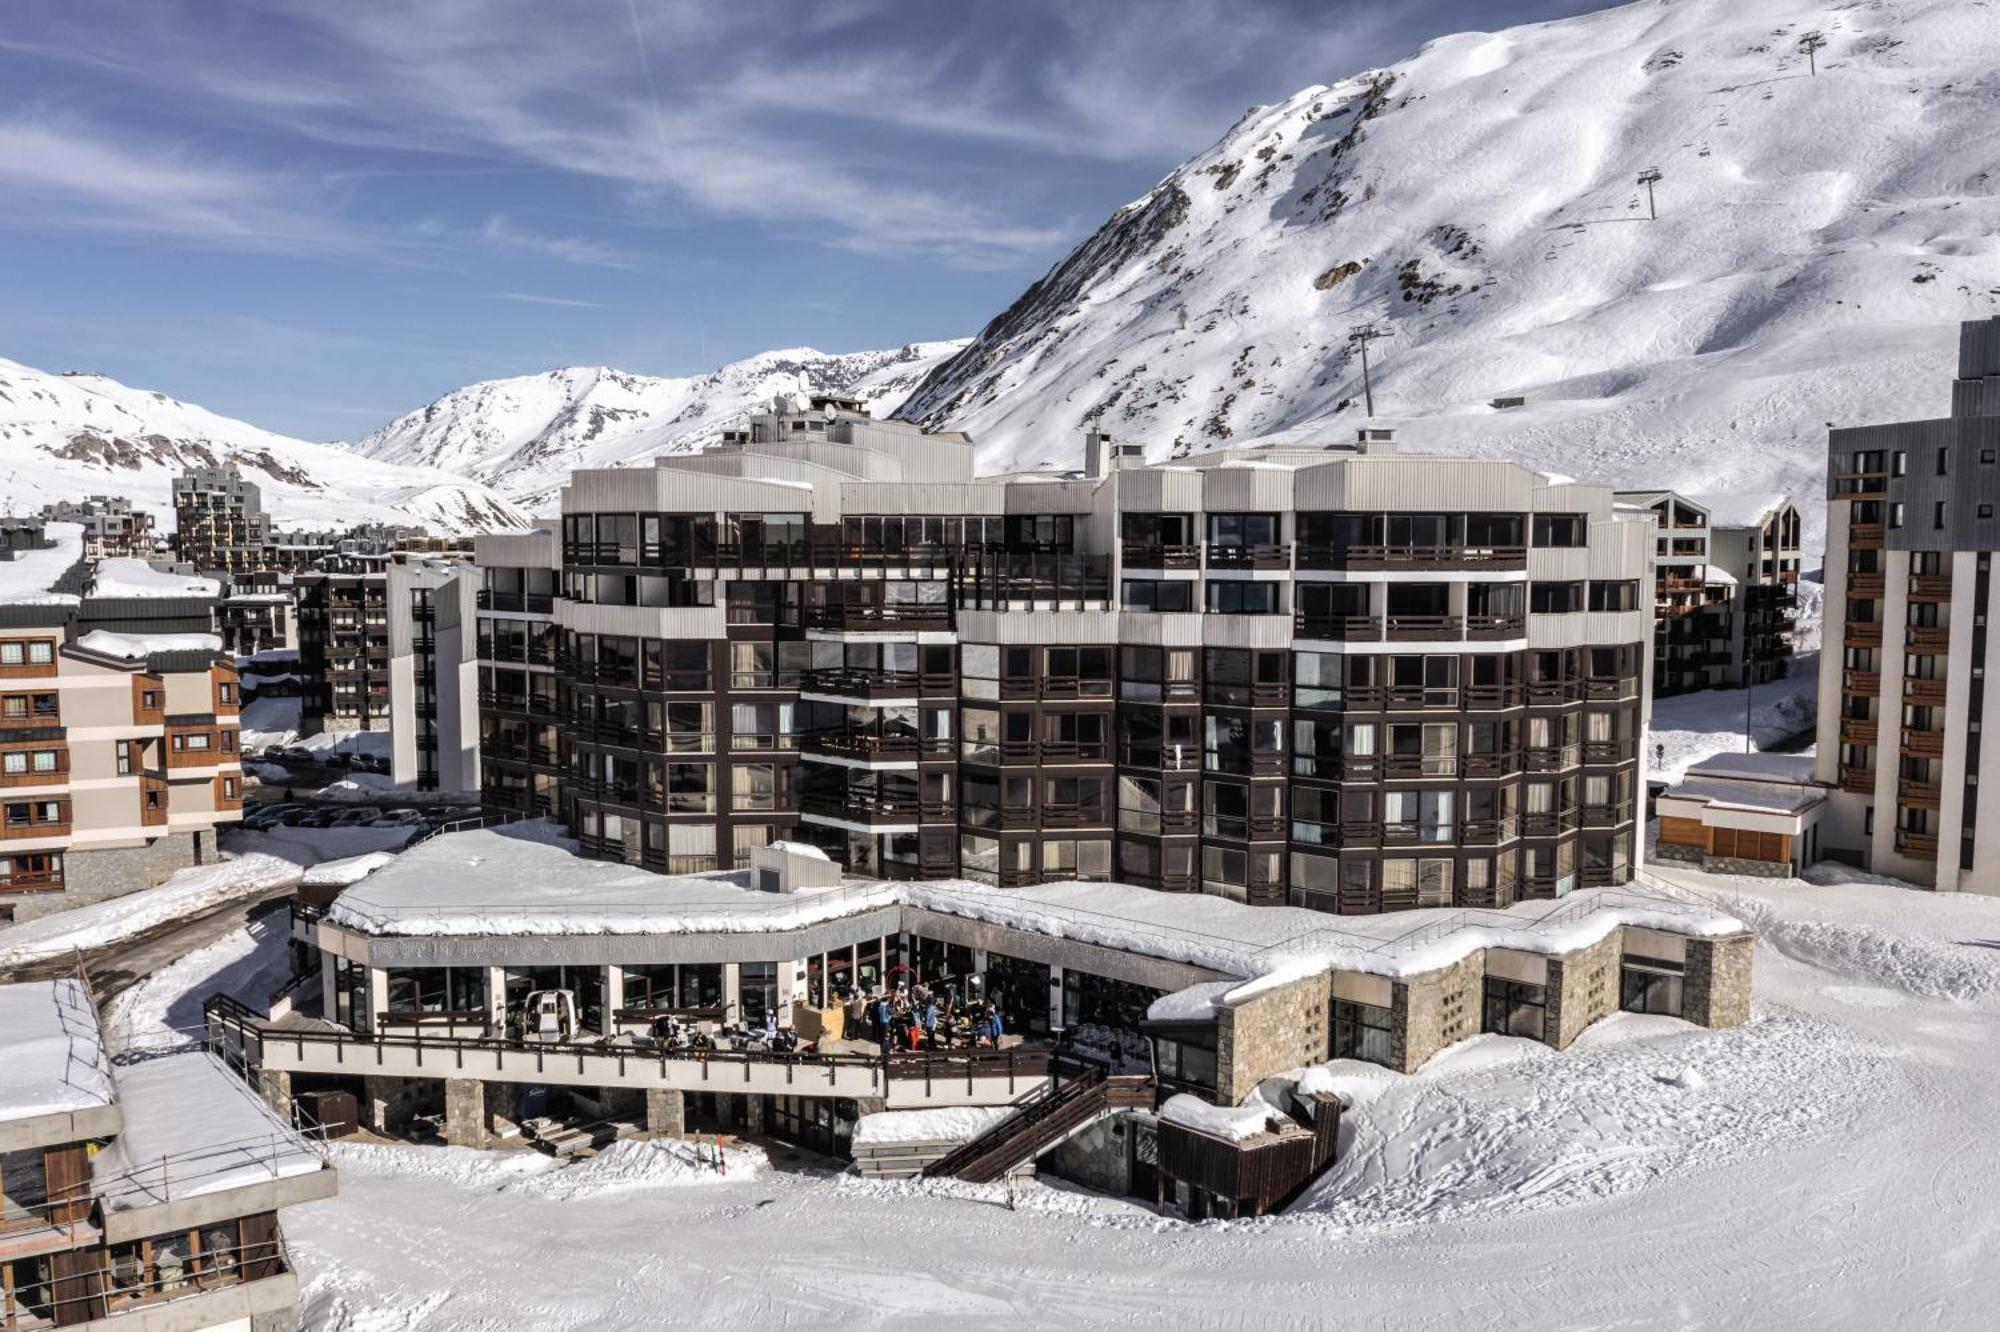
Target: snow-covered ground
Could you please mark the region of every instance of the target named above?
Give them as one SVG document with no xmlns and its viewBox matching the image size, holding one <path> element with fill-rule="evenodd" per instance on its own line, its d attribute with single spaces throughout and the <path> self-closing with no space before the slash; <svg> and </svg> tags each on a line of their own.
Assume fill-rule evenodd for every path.
<svg viewBox="0 0 2000 1332">
<path fill-rule="evenodd" d="M 286 1226 L 302 1271 L 304 1326 L 315 1330 L 636 1329 L 673 1325 L 1134 1324 L 1168 1317 L 1199 1327 L 1982 1327 L 1999 1292 L 2000 1154 L 1991 1150 L 1992 1069 L 2000 1064 L 2000 900 L 1935 895 L 1832 870 L 1824 883 L 1740 879 L 1674 870 L 1671 879 L 1762 925 L 1753 1021 L 1736 1031 L 1707 1032 L 1664 1018 L 1614 1017 L 1561 1056 L 1523 1042 L 1488 1037 L 1450 1049 L 1412 1078 L 1343 1062 L 1311 1076 L 1350 1095 L 1342 1161 L 1287 1217 L 1192 1227 L 1062 1188 L 867 1181 L 778 1168 L 697 1188 L 625 1187 L 613 1207 L 566 1207 L 562 1179 L 589 1169 L 444 1149 L 341 1148 L 341 1197 L 288 1212 Z"/>
<path fill-rule="evenodd" d="M 1793 740 L 1813 726 L 1816 717 L 1818 652 L 1795 656 L 1789 676 L 1754 688 L 1706 690 L 1654 699 L 1646 759 L 1648 779 L 1678 782 L 1689 766 L 1715 754 L 1745 752 L 1746 710 L 1755 749 L 1765 749 Z"/>
</svg>

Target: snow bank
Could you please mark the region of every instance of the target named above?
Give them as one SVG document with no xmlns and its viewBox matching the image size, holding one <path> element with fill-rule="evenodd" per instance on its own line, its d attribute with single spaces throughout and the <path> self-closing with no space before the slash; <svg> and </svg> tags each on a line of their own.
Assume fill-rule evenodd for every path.
<svg viewBox="0 0 2000 1332">
<path fill-rule="evenodd" d="M 0 929 L 0 968 L 58 957 L 76 950 L 88 951 L 112 945 L 176 920 L 203 914 L 234 901 L 251 899 L 276 889 L 296 886 L 300 879 L 299 865 L 269 855 L 246 854 L 215 864 L 181 870 L 159 886 Z"/>
<path fill-rule="evenodd" d="M 1011 1107 L 956 1107 L 880 1112 L 861 1116 L 854 1131 L 853 1142 L 856 1147 L 912 1143 L 965 1143 L 981 1135 L 1018 1113 Z"/>
<path fill-rule="evenodd" d="M 536 1152 L 489 1152 L 454 1146 L 416 1146 L 339 1141 L 329 1144 L 329 1157 L 343 1174 L 398 1180 L 425 1180 L 473 1190 L 494 1191 L 514 1181 L 559 1170 L 562 1165 L 553 1158 Z"/>
<path fill-rule="evenodd" d="M 97 1016 L 83 983 L 74 977 L 0 986 L 0 1121 L 86 1109 L 111 1103 L 112 1091 Z"/>
<path fill-rule="evenodd" d="M 532 1175 L 503 1186 L 506 1191 L 561 1201 L 578 1201 L 632 1190 L 745 1181 L 761 1176 L 770 1166 L 766 1154 L 758 1147 L 722 1148 L 718 1163 L 716 1146 L 700 1140 L 662 1139 L 646 1140 L 618 1140 L 588 1159 L 553 1172 Z"/>
<path fill-rule="evenodd" d="M 196 575 L 163 570 L 140 558 L 123 557 L 102 560 L 97 564 L 91 586 L 92 596 L 110 598 L 165 598 L 186 597 L 207 598 L 221 596 L 221 586 L 218 581 Z"/>
<path fill-rule="evenodd" d="M 218 653 L 222 650 L 222 639 L 216 635 L 201 633 L 182 633 L 147 635 L 134 635 L 105 630 L 94 630 L 78 638 L 76 645 L 83 650 L 125 660 L 143 660 L 155 653 L 188 651 Z"/>
<path fill-rule="evenodd" d="M 291 979 L 289 912 L 273 911 L 180 958 L 115 996 L 105 1008 L 104 1026 L 111 1048 L 120 1053 L 178 1047 L 199 1039 L 203 1029 L 203 1002 L 217 993 L 227 994 L 262 1012 L 272 994 Z"/>
<path fill-rule="evenodd" d="M 392 851 L 378 850 L 334 860 L 321 862 L 306 869 L 301 880 L 303 886 L 313 887 L 344 886 L 352 885 L 396 859 Z"/>
</svg>

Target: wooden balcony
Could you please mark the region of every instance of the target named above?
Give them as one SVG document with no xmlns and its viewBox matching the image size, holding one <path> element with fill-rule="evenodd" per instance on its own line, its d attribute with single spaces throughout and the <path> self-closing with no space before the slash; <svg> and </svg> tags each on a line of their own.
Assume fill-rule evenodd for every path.
<svg viewBox="0 0 2000 1332">
<path fill-rule="evenodd" d="M 1843 688 L 1847 693 L 1871 697 L 1879 696 L 1881 684 L 1879 672 L 1848 670 L 1843 672 Z"/>
<path fill-rule="evenodd" d="M 1941 575 L 1912 575 L 1909 580 L 1909 598 L 1914 601 L 1949 601 L 1952 593 L 1952 579 L 1949 574 Z"/>
<path fill-rule="evenodd" d="M 1883 524 L 1854 523 L 1849 528 L 1849 546 L 1855 549 L 1880 549 L 1884 546 L 1886 529 Z"/>
<path fill-rule="evenodd" d="M 1885 595 L 1885 575 L 1879 572 L 1866 573 L 1857 572 L 1848 574 L 1848 596 L 1859 598 L 1879 598 Z"/>
<path fill-rule="evenodd" d="M 1905 730 L 1902 735 L 1901 748 L 1904 755 L 1915 757 L 1942 757 L 1945 746 L 1945 733 L 1941 731 L 1927 731 Z"/>
<path fill-rule="evenodd" d="M 1903 696 L 1906 702 L 1941 705 L 1946 702 L 1947 682 L 1940 678 L 1905 678 Z"/>
<path fill-rule="evenodd" d="M 1880 645 L 1883 641 L 1883 624 L 1878 621 L 1856 621 L 1850 620 L 1845 622 L 1843 630 L 1843 638 L 1848 645 L 1869 646 Z"/>
<path fill-rule="evenodd" d="M 1875 788 L 1876 770 L 1872 768 L 1858 768 L 1843 766 L 1840 770 L 1839 785 L 1840 789 L 1847 792 L 1864 795 L 1872 795 Z"/>
<path fill-rule="evenodd" d="M 1878 739 L 1878 723 L 1874 720 L 1842 718 L 1839 731 L 1841 742 L 1862 745 L 1875 745 Z"/>
<path fill-rule="evenodd" d="M 1950 629 L 1945 626 L 1905 626 L 1905 645 L 1912 649 L 1940 652 L 1948 651 L 1950 643 Z"/>
<path fill-rule="evenodd" d="M 1941 788 L 1940 783 L 1898 780 L 1898 803 L 1912 807 L 1936 810 L 1941 806 Z"/>
<path fill-rule="evenodd" d="M 1936 861 L 1938 852 L 1938 838 L 1933 834 L 1911 832 L 1899 828 L 1896 833 L 1895 845 L 1897 852 L 1915 859 Z"/>
</svg>

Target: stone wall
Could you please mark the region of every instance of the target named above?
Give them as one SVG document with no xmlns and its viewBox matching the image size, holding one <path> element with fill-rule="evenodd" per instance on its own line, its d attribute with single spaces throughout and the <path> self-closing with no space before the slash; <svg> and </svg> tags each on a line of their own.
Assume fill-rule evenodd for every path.
<svg viewBox="0 0 2000 1332">
<path fill-rule="evenodd" d="M 1603 940 L 1568 955 L 1549 958 L 1544 1041 L 1556 1050 L 1566 1049 L 1588 1025 L 1618 1009 L 1623 931 L 1615 928 Z"/>
<path fill-rule="evenodd" d="M 23 922 L 46 915 L 114 898 L 155 886 L 172 874 L 197 863 L 194 833 L 165 834 L 145 846 L 66 852 L 63 860 L 64 886 L 61 891 L 10 895 L 0 888 L 0 904 L 13 906 L 15 921 Z M 204 840 L 212 859 L 212 840 Z"/>
<path fill-rule="evenodd" d="M 1476 953 L 1446 968 L 1393 983 L 1391 1047 L 1392 1066 L 1400 1072 L 1413 1072 L 1439 1050 L 1477 1033 L 1481 1028 L 1484 970 L 1483 953 Z"/>
<path fill-rule="evenodd" d="M 407 1078 L 368 1075 L 363 1077 L 363 1094 L 359 1108 L 364 1126 L 386 1136 L 400 1135 L 408 1126 L 413 1117 L 428 1106 L 435 1105 L 444 1088 L 439 1080 L 428 1078 Z"/>
<path fill-rule="evenodd" d="M 687 1130 L 685 1095 L 681 1090 L 666 1088 L 647 1088 L 644 1093 L 645 1125 L 648 1133 L 656 1137 L 685 1137 Z"/>
<path fill-rule="evenodd" d="M 1683 1016 L 1690 1022 L 1709 1027 L 1731 1027 L 1749 1020 L 1754 936 L 1745 934 L 1716 939 L 1689 939 L 1687 947 L 1683 997 Z"/>
<path fill-rule="evenodd" d="M 1775 862 L 1718 856 L 1699 857 L 1703 869 L 1708 872 L 1758 877 L 1791 878 L 1794 870 L 1789 862 Z"/>
<path fill-rule="evenodd" d="M 1217 1016 L 1217 1100 L 1226 1105 L 1237 1105 L 1264 1077 L 1325 1060 L 1330 1041 L 1329 1022 L 1331 990 L 1331 973 L 1321 973 L 1260 992 L 1238 1004 L 1221 1008 Z"/>
<path fill-rule="evenodd" d="M 1707 857 L 1704 849 L 1700 847 L 1662 841 L 1657 841 L 1651 849 L 1651 854 L 1655 859 L 1695 864 L 1702 864 Z"/>
<path fill-rule="evenodd" d="M 1057 1146 L 1034 1163 L 1039 1173 L 1053 1175 L 1114 1197 L 1128 1196 L 1130 1189 L 1130 1137 L 1134 1130 L 1132 1115 L 1108 1115 Z"/>
</svg>

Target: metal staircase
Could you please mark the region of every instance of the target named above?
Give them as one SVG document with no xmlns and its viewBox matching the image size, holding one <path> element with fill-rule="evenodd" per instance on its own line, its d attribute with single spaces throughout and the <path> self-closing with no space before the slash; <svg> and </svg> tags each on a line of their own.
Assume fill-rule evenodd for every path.
<svg viewBox="0 0 2000 1332">
<path fill-rule="evenodd" d="M 1102 1117 L 1119 1109 L 1153 1107 L 1155 1090 L 1151 1076 L 1112 1076 L 1100 1064 L 1065 1064 L 1053 1070 L 1050 1081 L 1019 1104 L 1019 1112 L 924 1168 L 924 1177 L 954 1177 L 970 1182 L 992 1182 L 1056 1145 Z"/>
</svg>

